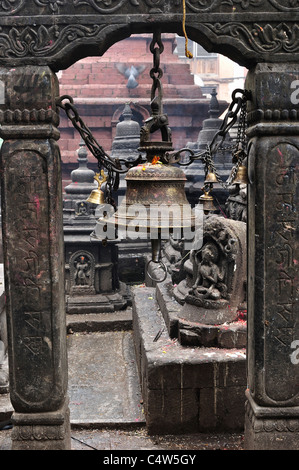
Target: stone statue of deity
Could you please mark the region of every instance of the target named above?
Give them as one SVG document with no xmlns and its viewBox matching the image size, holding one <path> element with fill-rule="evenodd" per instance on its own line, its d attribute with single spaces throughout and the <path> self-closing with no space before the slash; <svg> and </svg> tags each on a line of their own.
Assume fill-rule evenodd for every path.
<svg viewBox="0 0 299 470">
<path fill-rule="evenodd" d="M 203 229 L 203 240 L 201 246 L 191 250 L 183 265 L 186 276 L 173 288 L 173 296 L 183 306 L 182 315 L 186 320 L 213 325 L 234 321 L 240 306 L 244 305 L 246 288 L 246 223 L 215 215 L 206 217 Z"/>
<path fill-rule="evenodd" d="M 200 252 L 198 251 L 193 251 L 190 256 L 191 261 L 195 269 L 195 281 L 189 292 L 192 295 L 198 298 L 207 299 L 218 300 L 227 296 L 227 287 L 224 281 L 225 281 L 226 270 L 224 265 L 218 265 L 220 257 L 219 251 L 217 245 L 212 241 L 208 241 L 203 247 Z"/>
<path fill-rule="evenodd" d="M 82 255 L 76 263 L 75 266 L 76 271 L 75 274 L 75 279 L 76 285 L 81 285 L 81 286 L 85 285 L 89 285 L 90 281 L 90 264 L 86 258 L 86 257 Z"/>
</svg>

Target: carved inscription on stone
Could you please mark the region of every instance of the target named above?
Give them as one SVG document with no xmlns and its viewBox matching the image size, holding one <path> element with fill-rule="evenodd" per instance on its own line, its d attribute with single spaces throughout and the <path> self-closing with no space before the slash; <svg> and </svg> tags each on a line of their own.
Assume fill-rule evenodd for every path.
<svg viewBox="0 0 299 470">
<path fill-rule="evenodd" d="M 299 372 L 298 365 L 293 364 L 290 358 L 292 352 L 291 345 L 294 340 L 299 339 L 299 323 L 298 314 L 299 310 L 298 293 L 298 239 L 296 235 L 299 223 L 298 218 L 298 198 L 296 202 L 296 184 L 298 187 L 298 167 L 299 151 L 294 145 L 283 143 L 272 149 L 267 158 L 267 178 L 272 191 L 267 191 L 265 199 L 266 209 L 265 230 L 267 255 L 266 260 L 266 278 L 265 293 L 266 301 L 265 336 L 265 359 L 270 366 L 265 370 L 265 387 L 268 397 L 272 400 L 279 402 L 291 402 L 298 405 L 299 392 L 298 394 Z"/>
<path fill-rule="evenodd" d="M 6 190 L 10 196 L 6 202 L 6 215 L 5 219 L 6 229 L 9 235 L 7 245 L 9 261 L 8 276 L 12 292 L 10 301 L 12 314 L 11 319 L 14 356 L 15 390 L 19 400 L 34 405 L 41 403 L 49 397 L 53 382 L 53 372 L 55 368 L 52 351 L 51 298 L 51 260 L 49 254 L 49 236 L 48 184 L 42 156 L 32 151 L 22 151 L 14 154 L 11 158 L 7 169 Z"/>
</svg>

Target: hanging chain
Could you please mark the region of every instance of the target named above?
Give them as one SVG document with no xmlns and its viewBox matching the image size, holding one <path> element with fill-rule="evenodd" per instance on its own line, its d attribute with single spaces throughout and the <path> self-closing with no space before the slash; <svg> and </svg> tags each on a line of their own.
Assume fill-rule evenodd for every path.
<svg viewBox="0 0 299 470">
<path fill-rule="evenodd" d="M 246 107 L 247 101 L 251 99 L 251 94 L 248 90 L 236 89 L 232 94 L 232 101 L 221 125 L 219 129 L 215 134 L 211 143 L 207 146 L 206 150 L 196 154 L 192 149 L 184 148 L 176 152 L 166 152 L 165 156 L 168 163 L 176 163 L 182 166 L 187 166 L 197 160 L 201 160 L 205 167 L 206 173 L 210 171 L 214 173 L 218 182 L 222 187 L 227 188 L 232 182 L 242 162 L 246 157 Z M 66 114 L 92 154 L 98 160 L 98 166 L 100 173 L 104 167 L 107 173 L 106 194 L 106 201 L 114 206 L 115 204 L 112 196 L 112 192 L 117 190 L 119 185 L 119 175 L 127 173 L 130 168 L 137 165 L 143 161 L 142 154 L 134 161 L 128 162 L 124 159 L 113 158 L 105 152 L 103 148 L 97 141 L 90 130 L 83 121 L 74 105 L 74 101 L 72 97 L 68 95 L 63 95 L 57 99 L 56 103 L 58 107 L 64 110 Z M 160 65 L 160 56 L 164 50 L 164 46 L 161 39 L 161 31 L 156 31 L 153 35 L 153 39 L 150 45 L 150 50 L 153 55 L 153 67 L 150 72 L 150 76 L 153 81 L 151 92 L 151 100 L 152 114 L 158 116 L 163 114 L 163 95 L 161 79 L 163 76 L 163 71 Z M 214 164 L 213 156 L 218 152 L 226 152 L 232 149 L 234 167 L 227 182 L 223 182 Z M 236 143 L 230 147 L 223 145 L 229 131 L 235 124 L 238 118 L 240 112 L 240 116 L 238 126 Z M 181 162 L 181 153 L 189 152 L 189 161 L 185 162 Z"/>
<path fill-rule="evenodd" d="M 150 77 L 152 78 L 153 82 L 151 90 L 151 103 L 156 103 L 156 106 L 151 109 L 155 109 L 155 114 L 163 114 L 163 93 L 161 80 L 163 76 L 163 71 L 160 66 L 160 56 L 164 50 L 164 46 L 162 42 L 160 30 L 153 33 L 153 39 L 150 45 L 150 50 L 153 55 L 153 67 L 150 71 Z M 157 89 L 159 94 L 156 96 Z"/>
<path fill-rule="evenodd" d="M 168 154 L 168 158 L 171 163 L 176 163 L 182 166 L 188 166 L 198 159 L 205 165 L 206 173 L 210 171 L 214 173 L 218 182 L 223 188 L 227 188 L 232 182 L 242 162 L 246 157 L 246 136 L 247 116 L 246 109 L 247 101 L 251 99 L 251 94 L 248 90 L 236 89 L 232 94 L 232 101 L 221 125 L 219 129 L 215 134 L 210 144 L 208 144 L 206 150 L 196 153 L 192 149 L 184 148 L 176 152 Z M 234 167 L 228 180 L 224 183 L 218 172 L 213 160 L 213 156 L 218 152 L 226 152 L 230 150 L 232 151 Z M 240 113 L 238 125 L 236 142 L 231 147 L 223 145 L 230 130 L 236 123 Z M 189 160 L 185 162 L 181 162 L 181 154 L 189 152 Z"/>
<path fill-rule="evenodd" d="M 247 156 L 247 149 L 246 134 L 247 122 L 246 101 L 243 101 L 241 107 L 240 116 L 238 126 L 236 143 L 235 148 L 233 154 L 233 158 L 232 160 L 234 164 L 230 177 L 227 182 L 227 186 L 231 185 L 238 171 L 240 166 L 244 160 Z"/>
<path fill-rule="evenodd" d="M 208 146 L 205 154 L 202 159 L 203 162 L 206 168 L 206 172 L 210 171 L 210 172 L 214 173 L 219 184 L 226 189 L 230 186 L 235 178 L 241 164 L 247 155 L 246 148 L 246 129 L 247 123 L 246 102 L 245 98 L 240 104 L 240 106 L 233 112 L 229 111 L 232 120 L 229 124 L 225 126 L 225 130 L 222 135 L 222 131 L 218 132 L 216 136 L 223 136 L 222 140 L 217 145 L 215 137 L 213 140 L 216 146 L 213 149 L 212 145 Z M 224 183 L 218 172 L 213 160 L 212 155 L 219 151 L 226 152 L 232 149 L 232 161 L 234 165 L 228 180 Z M 225 139 L 229 130 L 235 124 L 237 117 L 239 110 L 240 114 L 237 131 L 237 136 L 235 144 L 231 147 L 221 146 Z"/>
<path fill-rule="evenodd" d="M 119 186 L 119 175 L 126 173 L 133 166 L 138 164 L 143 160 L 140 154 L 135 161 L 128 162 L 125 160 L 111 157 L 96 140 L 91 131 L 86 125 L 80 116 L 77 109 L 74 105 L 74 101 L 72 97 L 68 95 L 63 95 L 56 100 L 56 105 L 65 111 L 66 114 L 92 154 L 97 160 L 100 174 L 103 168 L 107 171 L 106 194 L 105 198 L 107 203 L 115 207 L 116 207 L 114 200 L 112 196 L 112 192 L 117 190 Z"/>
<path fill-rule="evenodd" d="M 107 165 L 108 169 L 111 166 L 115 166 L 115 169 L 119 169 L 119 165 L 117 161 L 111 158 L 98 143 L 90 130 L 85 124 L 79 115 L 78 111 L 74 105 L 74 101 L 72 97 L 68 95 L 63 95 L 57 99 L 56 104 L 59 107 L 63 109 L 75 128 L 79 133 L 86 145 L 97 160 L 99 160 L 104 167 Z"/>
</svg>

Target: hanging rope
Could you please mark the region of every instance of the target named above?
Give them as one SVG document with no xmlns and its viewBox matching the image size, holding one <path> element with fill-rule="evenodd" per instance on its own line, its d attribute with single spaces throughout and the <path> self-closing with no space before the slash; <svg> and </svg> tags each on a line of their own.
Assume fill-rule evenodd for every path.
<svg viewBox="0 0 299 470">
<path fill-rule="evenodd" d="M 185 0 L 183 0 L 183 20 L 182 25 L 183 31 L 185 38 L 185 55 L 186 57 L 191 59 L 193 58 L 193 54 L 188 50 L 188 37 L 186 31 L 185 24 L 186 26 L 186 5 Z"/>
</svg>

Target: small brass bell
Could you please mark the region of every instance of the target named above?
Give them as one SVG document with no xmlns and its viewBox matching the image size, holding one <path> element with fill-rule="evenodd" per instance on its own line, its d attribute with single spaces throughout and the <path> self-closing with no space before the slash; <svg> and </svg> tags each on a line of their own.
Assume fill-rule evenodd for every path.
<svg viewBox="0 0 299 470">
<path fill-rule="evenodd" d="M 233 184 L 249 184 L 248 175 L 246 166 L 242 165 L 240 165 L 237 172 L 235 177 L 233 181 Z"/>
<path fill-rule="evenodd" d="M 214 172 L 213 172 L 209 170 L 206 176 L 204 183 L 206 184 L 210 184 L 217 183 L 217 178 Z"/>
<path fill-rule="evenodd" d="M 104 193 L 100 188 L 103 183 L 107 180 L 107 178 L 104 174 L 103 170 L 102 169 L 101 173 L 96 173 L 94 177 L 94 180 L 98 182 L 98 188 L 92 191 L 90 195 L 87 200 L 87 202 L 91 203 L 96 205 L 105 204 L 105 200 Z"/>
<path fill-rule="evenodd" d="M 216 211 L 216 209 L 213 202 L 213 197 L 208 193 L 210 192 L 205 191 L 203 195 L 199 198 L 199 202 L 203 205 L 203 210 L 206 215 L 210 212 L 212 212 Z"/>
</svg>

